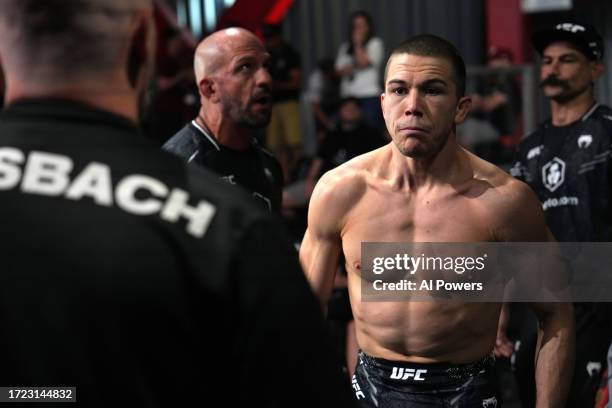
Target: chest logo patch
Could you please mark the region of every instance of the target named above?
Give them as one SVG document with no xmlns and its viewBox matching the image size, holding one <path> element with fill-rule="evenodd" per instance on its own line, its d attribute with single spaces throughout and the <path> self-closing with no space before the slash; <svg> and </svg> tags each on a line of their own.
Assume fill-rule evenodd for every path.
<svg viewBox="0 0 612 408">
<path fill-rule="evenodd" d="M 578 137 L 577 143 L 579 148 L 587 148 L 591 145 L 592 141 L 592 135 L 589 135 L 585 134 Z"/>
<path fill-rule="evenodd" d="M 565 162 L 557 157 L 555 157 L 542 167 L 542 178 L 543 184 L 550 192 L 554 192 L 557 189 L 563 184 L 565 176 L 565 170 L 566 166 Z"/>
<path fill-rule="evenodd" d="M 544 146 L 540 145 L 530 149 L 527 154 L 527 159 L 529 160 L 540 155 Z"/>
</svg>

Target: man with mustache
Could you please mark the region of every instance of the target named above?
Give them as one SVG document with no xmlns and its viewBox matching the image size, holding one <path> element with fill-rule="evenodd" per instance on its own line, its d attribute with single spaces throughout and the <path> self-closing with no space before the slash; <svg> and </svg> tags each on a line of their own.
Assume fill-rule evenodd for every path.
<svg viewBox="0 0 612 408">
<path fill-rule="evenodd" d="M 213 33 L 202 41 L 196 49 L 194 60 L 195 75 L 200 94 L 201 106 L 198 116 L 164 144 L 163 149 L 182 157 L 189 163 L 194 163 L 210 169 L 232 184 L 237 184 L 250 191 L 254 199 L 267 209 L 279 213 L 281 204 L 283 179 L 281 166 L 273 155 L 259 146 L 254 136 L 254 132 L 267 126 L 270 120 L 272 107 L 271 80 L 267 65 L 270 57 L 260 40 L 249 31 L 239 28 L 230 28 Z"/>
<path fill-rule="evenodd" d="M 547 225 L 557 240 L 569 242 L 612 241 L 612 164 L 610 158 L 610 149 L 612 141 L 612 109 L 597 102 L 594 97 L 594 82 L 604 73 L 604 43 L 599 33 L 591 25 L 575 22 L 563 22 L 552 27 L 536 32 L 532 38 L 533 45 L 541 57 L 540 85 L 545 96 L 550 99 L 551 118 L 540 124 L 535 131 L 523 139 L 518 149 L 516 162 L 511 170 L 512 175 L 528 183 L 538 195 L 545 214 Z M 575 370 L 569 396 L 568 407 L 592 407 L 600 373 L 605 366 L 606 352 L 612 338 L 609 304 L 578 303 L 574 305 L 577 329 Z M 534 382 L 530 369 L 535 351 L 535 321 L 522 334 L 516 349 L 516 370 L 523 406 L 532 406 L 535 397 Z"/>
<path fill-rule="evenodd" d="M 455 47 L 443 39 L 432 35 L 419 35 L 394 48 L 385 70 L 385 88 L 381 98 L 382 111 L 392 141 L 385 146 L 356 158 L 326 173 L 317 184 L 310 202 L 307 230 L 301 247 L 300 258 L 306 274 L 322 305 L 326 305 L 332 290 L 337 262 L 342 251 L 346 262 L 349 292 L 360 353 L 353 384 L 355 395 L 363 407 L 408 407 L 441 406 L 466 407 L 501 406 L 492 372 L 494 359 L 491 355 L 495 342 L 501 304 L 421 301 L 363 301 L 362 285 L 370 285 L 365 275 L 370 265 L 362 265 L 362 242 L 444 242 L 545 241 L 550 239 L 537 198 L 526 185 L 460 147 L 456 140 L 456 126 L 463 122 L 472 102 L 465 95 L 465 64 Z M 571 368 L 574 330 L 571 305 L 562 303 L 534 303 L 534 309 L 540 319 L 542 340 L 536 367 L 538 380 L 538 407 L 563 407 L 568 377 L 564 372 Z"/>
</svg>

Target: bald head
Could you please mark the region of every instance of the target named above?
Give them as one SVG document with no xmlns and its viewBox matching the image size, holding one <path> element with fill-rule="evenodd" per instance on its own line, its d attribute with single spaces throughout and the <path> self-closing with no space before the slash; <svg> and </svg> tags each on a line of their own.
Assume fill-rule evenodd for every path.
<svg viewBox="0 0 612 408">
<path fill-rule="evenodd" d="M 14 75 L 24 79 L 44 81 L 53 80 L 59 76 L 66 79 L 86 73 L 94 73 L 114 68 L 123 63 L 119 57 L 125 49 L 130 41 L 131 18 L 137 10 L 150 10 L 152 0 L 0 0 L 0 54 L 8 75 Z"/>
<path fill-rule="evenodd" d="M 214 73 L 220 68 L 228 64 L 232 56 L 242 49 L 249 48 L 257 48 L 265 51 L 264 45 L 254 34 L 247 30 L 240 28 L 229 28 L 215 32 L 204 39 L 198 46 L 195 53 L 194 64 L 194 68 L 197 84 L 204 78 Z"/>
</svg>

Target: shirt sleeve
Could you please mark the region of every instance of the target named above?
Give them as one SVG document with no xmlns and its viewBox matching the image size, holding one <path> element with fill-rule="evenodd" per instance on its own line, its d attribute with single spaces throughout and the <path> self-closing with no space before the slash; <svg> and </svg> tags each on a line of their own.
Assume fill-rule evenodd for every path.
<svg viewBox="0 0 612 408">
<path fill-rule="evenodd" d="M 268 220 L 257 222 L 248 232 L 243 240 L 237 260 L 236 280 L 236 299 L 238 303 L 238 338 L 237 351 L 241 365 L 240 403 L 236 406 L 249 406 L 255 398 L 266 406 L 293 407 L 355 407 L 348 376 L 342 373 L 341 366 L 335 355 L 318 303 L 307 282 L 298 262 L 296 250 L 290 245 L 280 224 Z"/>
<path fill-rule="evenodd" d="M 521 181 L 526 182 L 525 173 L 526 169 L 525 168 L 524 158 L 523 160 L 522 143 L 517 148 L 514 155 L 513 163 L 509 171 L 510 175 L 517 179 Z"/>
<path fill-rule="evenodd" d="M 383 61 L 384 55 L 384 45 L 382 40 L 377 37 L 372 37 L 366 46 L 366 51 L 371 64 L 374 68 L 379 69 Z"/>
<path fill-rule="evenodd" d="M 305 100 L 310 103 L 318 103 L 321 101 L 321 97 L 323 86 L 323 81 L 321 71 L 317 69 L 309 77 L 307 87 L 304 96 Z"/>
<path fill-rule="evenodd" d="M 336 69 L 339 69 L 344 67 L 348 65 L 352 65 L 353 63 L 353 59 L 348 53 L 348 45 L 347 43 L 343 43 L 340 47 L 338 51 L 338 53 L 335 64 Z"/>
</svg>

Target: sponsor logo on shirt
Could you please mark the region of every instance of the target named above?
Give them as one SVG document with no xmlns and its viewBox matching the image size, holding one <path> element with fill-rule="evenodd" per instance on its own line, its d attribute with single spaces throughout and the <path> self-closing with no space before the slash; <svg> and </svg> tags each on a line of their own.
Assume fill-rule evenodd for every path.
<svg viewBox="0 0 612 408">
<path fill-rule="evenodd" d="M 565 170 L 566 166 L 565 162 L 557 157 L 555 157 L 551 160 L 542 167 L 542 177 L 543 185 L 551 192 L 553 192 L 559 188 L 563 184 L 565 177 Z"/>
<path fill-rule="evenodd" d="M 226 176 L 221 176 L 220 179 L 224 181 L 229 183 L 230 184 L 235 185 L 237 184 L 235 180 L 235 175 L 230 175 Z"/>
<path fill-rule="evenodd" d="M 602 365 L 601 362 L 597 362 L 592 361 L 588 362 L 586 368 L 587 372 L 591 378 L 598 378 L 601 372 Z"/>
<path fill-rule="evenodd" d="M 425 378 L 420 375 L 427 373 L 427 369 L 417 369 L 398 367 L 393 367 L 392 374 L 391 372 L 390 379 L 408 380 L 406 379 L 411 378 L 415 381 L 425 381 Z"/>
<path fill-rule="evenodd" d="M 587 134 L 579 136 L 579 137 L 577 141 L 578 147 L 581 148 L 588 148 L 591 144 L 593 139 L 592 135 L 588 135 Z"/>
<path fill-rule="evenodd" d="M 497 401 L 496 397 L 492 397 L 490 398 L 484 399 L 482 402 L 482 407 L 485 408 L 496 408 L 497 406 Z"/>
<path fill-rule="evenodd" d="M 529 150 L 527 154 L 527 159 L 529 160 L 534 158 L 540 155 L 542 151 L 543 147 L 543 145 L 539 145 L 541 146 L 537 146 Z"/>
<path fill-rule="evenodd" d="M 545 211 L 552 208 L 567 206 L 579 206 L 579 201 L 578 197 L 573 196 L 567 197 L 569 196 L 563 196 L 556 198 L 549 198 L 542 203 L 543 210 Z"/>
<path fill-rule="evenodd" d="M 14 147 L 1 147 L 0 152 L 0 192 L 16 189 L 25 194 L 62 198 L 68 201 L 88 200 L 101 207 L 115 207 L 127 213 L 137 216 L 149 216 L 156 215 L 166 222 L 172 223 L 185 222 L 185 229 L 188 234 L 198 238 L 204 236 L 216 212 L 216 206 L 204 200 L 194 200 L 187 191 L 167 185 L 156 178 L 143 174 L 129 174 L 114 183 L 111 167 L 107 164 L 93 161 L 89 163 L 80 171 L 76 173 L 73 159 L 67 156 L 49 152 L 37 151 L 26 153 Z"/>
</svg>

